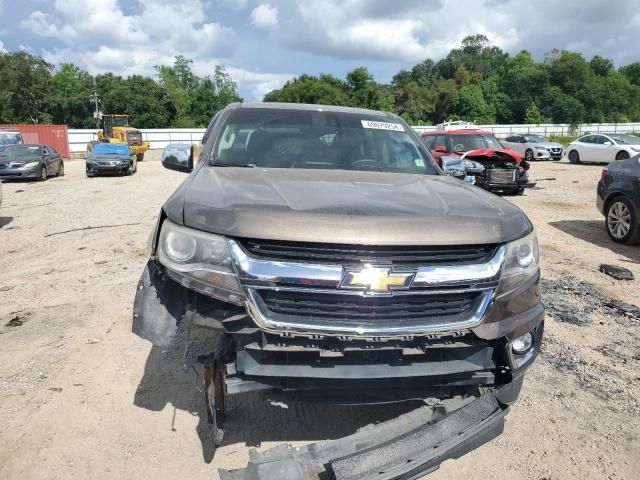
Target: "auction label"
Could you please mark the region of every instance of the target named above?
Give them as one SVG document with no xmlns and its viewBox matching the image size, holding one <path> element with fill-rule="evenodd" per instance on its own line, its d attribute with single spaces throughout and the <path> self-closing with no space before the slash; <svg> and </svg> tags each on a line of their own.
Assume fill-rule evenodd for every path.
<svg viewBox="0 0 640 480">
<path fill-rule="evenodd" d="M 404 131 L 404 127 L 400 124 L 383 122 L 376 121 L 362 120 L 361 121 L 363 128 L 384 130 L 397 131 Z"/>
</svg>

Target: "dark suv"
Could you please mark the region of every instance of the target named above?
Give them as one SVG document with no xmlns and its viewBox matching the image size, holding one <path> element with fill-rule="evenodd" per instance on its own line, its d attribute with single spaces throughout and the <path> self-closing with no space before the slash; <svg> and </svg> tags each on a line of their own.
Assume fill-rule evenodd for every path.
<svg viewBox="0 0 640 480">
<path fill-rule="evenodd" d="M 264 103 L 228 105 L 211 126 L 196 166 L 192 156 L 168 155 L 163 162 L 169 169 L 192 172 L 163 206 L 152 240 L 151 255 L 138 286 L 134 306 L 133 331 L 159 346 L 167 346 L 179 330 L 190 332 L 197 324 L 217 331 L 216 341 L 201 353 L 210 421 L 220 429 L 225 396 L 254 391 L 296 400 L 358 403 L 424 400 L 420 407 L 401 417 L 366 428 L 348 437 L 298 448 L 280 447 L 251 455 L 248 469 L 221 472 L 222 479 L 417 478 L 448 458 L 456 458 L 500 434 L 508 407 L 520 393 L 525 371 L 538 354 L 543 334 L 544 308 L 540 298 L 537 240 L 531 222 L 515 205 L 442 173 L 418 135 L 397 116 L 381 112 L 326 106 Z"/>
</svg>

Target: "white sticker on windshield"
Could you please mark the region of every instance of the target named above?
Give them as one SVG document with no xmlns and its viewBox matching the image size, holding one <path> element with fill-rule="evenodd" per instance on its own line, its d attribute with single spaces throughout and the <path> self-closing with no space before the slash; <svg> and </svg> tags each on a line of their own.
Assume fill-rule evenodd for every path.
<svg viewBox="0 0 640 480">
<path fill-rule="evenodd" d="M 414 162 L 417 167 L 424 167 L 425 165 L 423 159 L 417 158 L 413 160 L 415 161 Z"/>
<path fill-rule="evenodd" d="M 365 120 L 361 121 L 363 128 L 374 129 L 395 131 L 399 131 L 403 132 L 404 128 L 401 124 L 384 122 Z"/>
</svg>

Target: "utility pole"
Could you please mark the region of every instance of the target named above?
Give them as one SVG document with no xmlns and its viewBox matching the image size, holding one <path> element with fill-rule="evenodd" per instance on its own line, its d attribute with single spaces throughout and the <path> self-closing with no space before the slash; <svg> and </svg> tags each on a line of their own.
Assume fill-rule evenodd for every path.
<svg viewBox="0 0 640 480">
<path fill-rule="evenodd" d="M 94 116 L 96 120 L 96 128 L 99 129 L 100 127 L 100 120 L 99 101 L 99 97 L 97 91 L 97 87 L 95 79 L 95 77 L 93 77 L 93 82 L 94 90 L 93 99 L 95 107 Z"/>
</svg>

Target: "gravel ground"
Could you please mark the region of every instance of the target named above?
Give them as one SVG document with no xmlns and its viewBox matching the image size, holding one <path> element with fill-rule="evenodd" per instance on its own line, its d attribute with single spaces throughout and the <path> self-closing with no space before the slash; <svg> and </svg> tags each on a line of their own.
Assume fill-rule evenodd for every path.
<svg viewBox="0 0 640 480">
<path fill-rule="evenodd" d="M 67 176 L 42 183 L 3 183 L 5 200 L 0 210 L 0 442 L 0 478 L 20 479 L 177 478 L 217 478 L 217 467 L 239 468 L 247 461 L 249 448 L 267 448 L 285 440 L 293 443 L 341 437 L 366 424 L 396 416 L 404 407 L 392 406 L 361 408 L 290 404 L 286 410 L 246 397 L 230 401 L 225 444 L 213 455 L 195 372 L 182 373 L 179 348 L 157 349 L 129 332 L 135 286 L 146 259 L 145 244 L 161 204 L 185 176 L 162 169 L 154 151 L 133 177 L 86 179 L 83 162 L 67 161 Z M 446 462 L 430 479 L 504 478 L 531 479 L 640 479 L 640 367 L 639 315 L 630 305 L 639 305 L 638 286 L 640 275 L 640 247 L 624 247 L 610 243 L 595 205 L 595 188 L 602 167 L 563 163 L 534 163 L 531 175 L 538 187 L 510 200 L 524 209 L 536 226 L 541 248 L 545 301 L 550 305 L 542 354 L 528 375 L 522 395 L 508 417 L 504 435 L 457 461 Z M 637 278 L 629 282 L 616 281 L 597 271 L 602 262 L 629 268 Z"/>
</svg>

